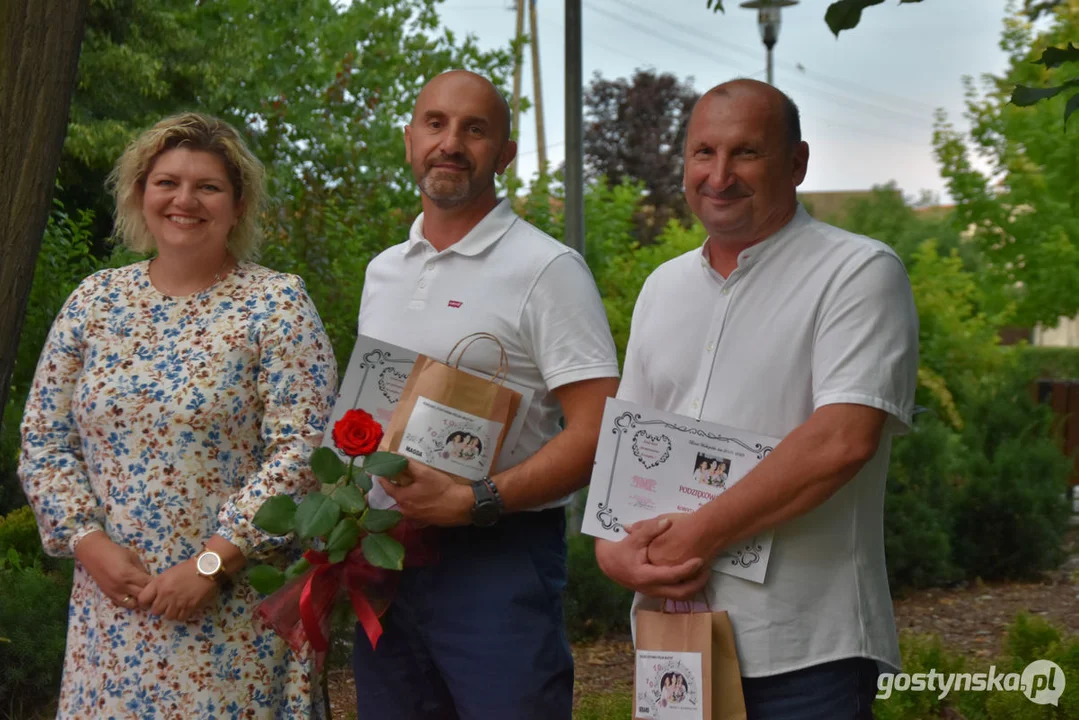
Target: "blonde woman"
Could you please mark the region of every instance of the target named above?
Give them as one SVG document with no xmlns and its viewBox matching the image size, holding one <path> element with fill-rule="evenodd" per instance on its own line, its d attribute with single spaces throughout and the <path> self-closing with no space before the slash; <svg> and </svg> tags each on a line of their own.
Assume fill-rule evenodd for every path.
<svg viewBox="0 0 1079 720">
<path fill-rule="evenodd" d="M 272 630 L 261 628 L 252 611 L 260 598 L 245 579 L 245 562 L 281 551 L 280 541 L 261 534 L 250 521 L 265 498 L 282 492 L 298 498 L 314 484 L 306 462 L 323 434 L 336 388 L 336 367 L 329 341 L 301 280 L 252 263 L 259 244 L 258 211 L 263 200 L 263 169 L 230 125 L 205 115 L 185 114 L 163 120 L 129 145 L 109 179 L 116 198 L 117 235 L 134 251 L 154 251 L 153 259 L 92 274 L 73 292 L 56 319 L 43 352 L 23 420 L 19 473 L 49 554 L 77 558 L 58 718 L 321 717 L 322 705 L 309 658 L 296 656 Z"/>
</svg>

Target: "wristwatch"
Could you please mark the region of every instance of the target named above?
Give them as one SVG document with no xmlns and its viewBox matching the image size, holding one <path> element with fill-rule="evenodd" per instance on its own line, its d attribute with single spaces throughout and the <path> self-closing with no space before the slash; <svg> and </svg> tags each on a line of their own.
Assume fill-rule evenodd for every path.
<svg viewBox="0 0 1079 720">
<path fill-rule="evenodd" d="M 227 577 L 223 571 L 223 562 L 221 557 L 218 553 L 209 550 L 205 550 L 196 557 L 196 568 L 199 575 L 216 581 L 221 581 Z"/>
<path fill-rule="evenodd" d="M 497 522 L 503 511 L 503 502 L 495 484 L 485 475 L 481 480 L 472 482 L 471 486 L 475 497 L 475 503 L 471 511 L 471 517 L 473 524 L 479 527 L 488 527 L 493 525 Z"/>
</svg>

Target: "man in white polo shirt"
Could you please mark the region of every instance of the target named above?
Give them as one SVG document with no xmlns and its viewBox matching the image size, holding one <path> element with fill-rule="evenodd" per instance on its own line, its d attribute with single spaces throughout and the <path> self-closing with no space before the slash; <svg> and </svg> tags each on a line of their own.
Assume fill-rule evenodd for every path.
<svg viewBox="0 0 1079 720">
<path fill-rule="evenodd" d="M 638 592 L 634 607 L 658 607 L 662 598 L 689 599 L 705 589 L 711 608 L 729 611 L 736 638 L 749 719 L 848 720 L 871 718 L 878 664 L 897 667 L 900 661 L 883 549 L 883 502 L 891 436 L 910 428 L 916 387 L 918 326 L 909 280 L 900 260 L 888 246 L 816 221 L 798 204 L 795 190 L 805 177 L 810 150 L 801 139 L 797 109 L 788 97 L 763 82 L 738 80 L 715 87 L 701 98 L 690 118 L 684 154 L 686 200 L 709 234 L 702 248 L 663 264 L 647 279 L 635 306 L 619 397 L 649 406 L 782 439 L 774 451 L 738 483 L 695 513 L 668 516 L 637 525 L 623 542 L 597 541 L 597 559 L 609 577 Z M 710 560 L 722 550 L 771 527 L 776 530 L 764 584 L 709 571 Z"/>
<path fill-rule="evenodd" d="M 515 156 L 506 102 L 489 81 L 470 72 L 454 71 L 436 77 L 422 89 L 405 134 L 406 155 L 421 191 L 423 213 L 414 222 L 408 240 L 381 253 L 367 267 L 358 331 L 436 358 L 445 358 L 459 339 L 477 331 L 498 336 L 509 358 L 509 380 L 535 390 L 516 449 L 502 457 L 492 476 L 469 486 L 457 484 L 444 473 L 410 462 L 411 484 L 403 487 L 381 483 L 407 517 L 437 527 L 437 564 L 405 570 L 376 651 L 359 631 L 353 657 L 359 717 L 382 720 L 445 719 L 570 720 L 574 668 L 564 629 L 561 595 L 566 582 L 565 507 L 571 493 L 588 482 L 605 400 L 617 389 L 618 367 L 614 344 L 593 278 L 581 256 L 516 216 L 507 200 L 497 199 L 493 176 L 502 173 Z M 494 375 L 500 361 L 496 344 L 479 341 L 466 351 L 462 365 Z"/>
</svg>

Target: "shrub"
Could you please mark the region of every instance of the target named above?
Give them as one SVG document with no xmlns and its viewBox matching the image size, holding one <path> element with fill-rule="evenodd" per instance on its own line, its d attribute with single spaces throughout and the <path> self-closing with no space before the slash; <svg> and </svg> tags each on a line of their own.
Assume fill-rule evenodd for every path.
<svg viewBox="0 0 1079 720">
<path fill-rule="evenodd" d="M 931 635 L 918 635 L 910 633 L 901 633 L 899 638 L 900 650 L 903 665 L 902 672 L 909 674 L 924 673 L 934 670 L 938 673 L 964 672 L 965 661 L 961 656 L 946 649 L 938 637 Z M 937 718 L 948 703 L 948 697 L 941 699 L 936 692 L 899 691 L 894 689 L 889 697 L 878 699 L 873 706 L 876 720 L 906 720 L 910 718 Z"/>
<path fill-rule="evenodd" d="M 612 633 L 629 631 L 629 615 L 633 597 L 632 592 L 617 585 L 602 573 L 595 558 L 593 537 L 584 535 L 575 535 L 567 538 L 568 550 L 568 581 L 564 599 L 566 628 L 571 640 L 575 641 L 588 640 Z"/>
<path fill-rule="evenodd" d="M 68 601 L 71 591 L 71 562 L 66 562 L 66 572 L 48 573 L 37 565 L 23 566 L 20 562 L 12 563 L 6 561 L 0 568 L 0 636 L 6 639 L 0 643 L 0 709 L 14 717 L 31 716 L 52 701 L 58 695 L 65 649 Z"/>
<path fill-rule="evenodd" d="M 1066 636 L 1043 619 L 1023 614 L 1018 616 L 1009 629 L 1004 656 L 989 662 L 969 663 L 961 656 L 943 647 L 938 637 L 900 633 L 900 646 L 904 673 L 927 673 L 933 669 L 938 673 L 987 673 L 991 664 L 997 674 L 1021 673 L 1029 663 L 1041 659 L 1049 660 L 1059 665 L 1066 679 L 1079 677 L 1079 635 Z M 1060 720 L 1079 717 L 1079 695 L 1066 686 L 1058 706 L 1033 704 L 1022 692 L 953 690 L 943 698 L 939 697 L 940 691 L 895 691 L 888 699 L 878 699 L 874 706 L 876 720 L 906 720 L 910 718 L 964 718 L 968 720 Z"/>
<path fill-rule="evenodd" d="M 978 423 L 969 423 L 964 431 L 964 441 L 971 453 L 966 483 L 957 494 L 955 519 L 955 542 L 956 560 L 969 574 L 987 579 L 1027 578 L 1057 566 L 1064 558 L 1063 541 L 1071 511 L 1067 492 L 1073 465 L 1050 437 L 1051 414 L 1048 408 L 1036 405 L 1023 378 L 1015 370 L 1005 373 L 999 384 L 975 400 L 965 415 L 979 418 Z"/>
<path fill-rule="evenodd" d="M 962 571 L 954 565 L 951 538 L 956 484 L 960 480 L 965 454 L 959 436 L 933 414 L 925 413 L 918 416 L 911 433 L 894 439 L 886 493 L 884 533 L 889 582 L 892 588 L 937 586 L 960 579 Z"/>
<path fill-rule="evenodd" d="M 1047 378 L 1065 380 L 1074 380 L 1079 379 L 1079 348 L 1073 347 L 1041 347 L 1025 346 L 1015 346 L 1013 351 L 1016 355 L 1023 376 L 1035 380 L 1039 378 Z"/>
<path fill-rule="evenodd" d="M 1048 660 L 1058 664 L 1068 682 L 1057 706 L 1047 705 L 1034 705 L 1022 692 L 990 693 L 983 694 L 986 720 L 1019 720 L 1023 718 L 1031 718 L 1061 720 L 1079 717 L 1079 696 L 1074 687 L 1075 679 L 1079 677 L 1079 635 L 1066 636 L 1043 619 L 1023 614 L 1009 628 L 1006 646 L 1008 655 L 998 667 L 1004 672 L 1022 672 L 1027 665 L 1036 660 Z"/>
<path fill-rule="evenodd" d="M 23 565 L 32 565 L 40 560 L 45 559 L 36 522 L 30 506 L 24 506 L 0 518 L 0 558 L 7 558 L 11 548 L 18 554 Z"/>
</svg>

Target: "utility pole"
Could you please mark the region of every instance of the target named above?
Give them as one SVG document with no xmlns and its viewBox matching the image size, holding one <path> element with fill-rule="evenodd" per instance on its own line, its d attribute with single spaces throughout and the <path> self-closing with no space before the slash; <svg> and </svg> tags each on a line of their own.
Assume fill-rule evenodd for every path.
<svg viewBox="0 0 1079 720">
<path fill-rule="evenodd" d="M 585 249 L 585 228 L 583 206 L 583 150 L 582 7 L 581 0 L 565 0 L 565 112 L 566 140 L 565 175 L 565 212 L 564 243 L 584 255 Z"/>
<path fill-rule="evenodd" d="M 522 55 L 520 49 L 524 26 L 524 0 L 516 0 L 516 8 L 515 51 L 513 83 L 512 114 L 511 132 L 519 134 L 521 93 Z M 511 180 L 517 176 L 517 163 L 516 158 L 508 169 Z"/>
<path fill-rule="evenodd" d="M 538 154 L 539 172 L 541 177 L 547 175 L 547 159 L 542 92 L 541 70 L 540 65 L 536 0 L 528 0 L 530 8 L 530 34 L 531 57 L 533 76 L 533 85 Z"/>
</svg>

